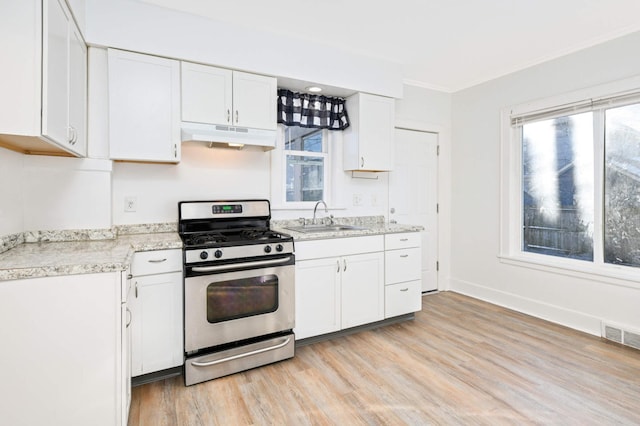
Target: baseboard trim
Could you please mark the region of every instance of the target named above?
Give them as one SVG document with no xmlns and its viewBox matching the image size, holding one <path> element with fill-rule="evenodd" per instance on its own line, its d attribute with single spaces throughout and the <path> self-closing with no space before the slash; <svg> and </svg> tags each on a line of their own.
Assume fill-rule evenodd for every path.
<svg viewBox="0 0 640 426">
<path fill-rule="evenodd" d="M 601 319 L 597 318 L 593 316 L 569 309 L 513 294 L 486 287 L 472 282 L 453 278 L 449 280 L 451 285 L 450 291 L 456 292 L 465 295 L 529 315 L 564 326 L 596 336 L 601 336 Z"/>
</svg>

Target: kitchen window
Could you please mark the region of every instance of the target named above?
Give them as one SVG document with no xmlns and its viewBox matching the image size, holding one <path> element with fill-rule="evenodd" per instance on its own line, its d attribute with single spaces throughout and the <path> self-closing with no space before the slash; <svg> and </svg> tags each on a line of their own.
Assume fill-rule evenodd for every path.
<svg viewBox="0 0 640 426">
<path fill-rule="evenodd" d="M 316 202 L 320 200 L 328 199 L 328 189 L 327 184 L 330 179 L 327 175 L 329 170 L 328 155 L 327 130 L 300 127 L 296 126 L 284 126 L 284 147 L 283 151 L 285 172 L 285 203 Z"/>
<path fill-rule="evenodd" d="M 543 268 L 555 267 L 637 281 L 640 264 L 640 81 L 636 79 L 591 89 L 589 93 L 575 93 L 558 98 L 503 110 L 501 218 L 501 259 L 508 262 L 535 264 Z"/>
</svg>

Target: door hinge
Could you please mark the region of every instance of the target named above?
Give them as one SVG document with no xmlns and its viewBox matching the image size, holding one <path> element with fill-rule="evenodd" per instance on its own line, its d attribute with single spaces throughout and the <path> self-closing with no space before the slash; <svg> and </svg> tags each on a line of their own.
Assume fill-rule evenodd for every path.
<svg viewBox="0 0 640 426">
<path fill-rule="evenodd" d="M 439 261 L 436 261 L 436 271 L 439 271 Z"/>
<path fill-rule="evenodd" d="M 436 213 L 439 213 L 439 203 L 437 203 L 436 206 Z"/>
<path fill-rule="evenodd" d="M 437 145 L 437 154 L 439 157 L 440 153 L 440 147 L 441 146 Z"/>
</svg>

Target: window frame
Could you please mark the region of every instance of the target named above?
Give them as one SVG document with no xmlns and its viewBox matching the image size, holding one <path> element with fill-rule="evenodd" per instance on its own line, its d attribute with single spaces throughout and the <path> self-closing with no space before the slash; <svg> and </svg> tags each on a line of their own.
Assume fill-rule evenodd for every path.
<svg viewBox="0 0 640 426">
<path fill-rule="evenodd" d="M 498 258 L 502 263 L 541 270 L 589 280 L 602 281 L 627 287 L 640 288 L 640 268 L 614 264 L 604 263 L 604 209 L 605 147 L 604 110 L 609 108 L 636 103 L 640 103 L 640 76 L 562 95 L 504 108 L 501 112 L 500 183 L 500 230 Z M 515 117 L 535 117 L 537 120 L 575 114 L 586 111 L 594 111 L 594 172 L 594 208 L 593 261 L 588 261 L 554 256 L 524 251 L 522 226 L 523 210 L 522 175 L 522 128 L 512 124 Z"/>
<path fill-rule="evenodd" d="M 323 158 L 324 162 L 323 170 L 324 176 L 323 201 L 329 205 L 332 200 L 332 152 L 333 148 L 331 142 L 330 133 L 328 129 L 318 129 L 322 134 L 322 152 L 291 150 L 285 148 L 286 144 L 285 138 L 286 134 L 286 126 L 278 123 L 276 148 L 272 153 L 272 171 L 278 171 L 277 175 L 272 175 L 272 209 L 295 210 L 305 210 L 312 209 L 318 201 L 287 201 L 287 183 L 286 179 L 287 155 L 293 155 Z"/>
</svg>

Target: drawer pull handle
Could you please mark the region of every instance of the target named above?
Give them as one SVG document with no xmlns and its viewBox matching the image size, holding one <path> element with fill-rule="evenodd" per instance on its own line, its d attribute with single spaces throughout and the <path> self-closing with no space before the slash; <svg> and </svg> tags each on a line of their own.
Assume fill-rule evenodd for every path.
<svg viewBox="0 0 640 426">
<path fill-rule="evenodd" d="M 401 242 L 405 242 L 409 240 L 408 238 L 404 238 L 400 239 Z"/>
<path fill-rule="evenodd" d="M 404 289 L 399 290 L 402 292 L 407 292 L 408 290 L 408 288 L 404 288 Z"/>
<path fill-rule="evenodd" d="M 399 256 L 402 258 L 407 258 L 408 256 L 408 254 L 404 254 Z"/>
<path fill-rule="evenodd" d="M 147 261 L 150 263 L 161 263 L 166 261 L 167 259 L 165 258 L 163 259 L 151 259 Z"/>
</svg>

